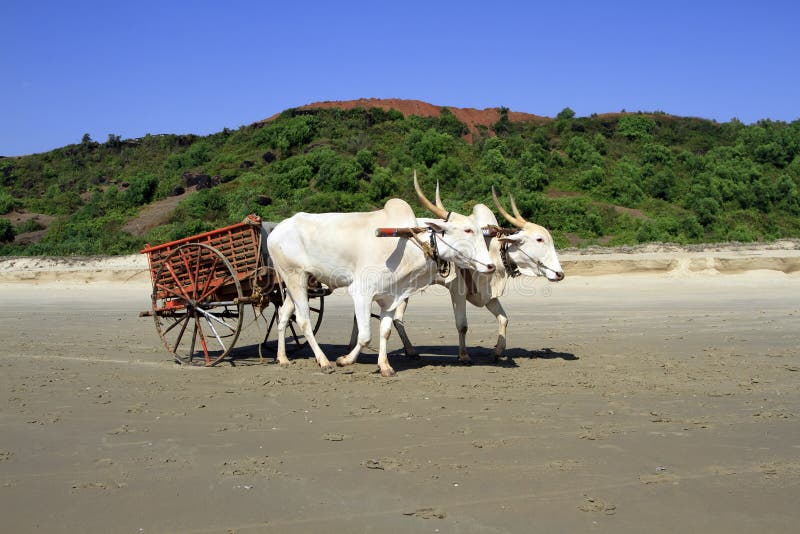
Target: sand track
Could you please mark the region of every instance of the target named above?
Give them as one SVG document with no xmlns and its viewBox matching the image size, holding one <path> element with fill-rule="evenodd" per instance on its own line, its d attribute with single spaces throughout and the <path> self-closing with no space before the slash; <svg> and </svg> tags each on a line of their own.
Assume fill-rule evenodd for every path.
<svg viewBox="0 0 800 534">
<path fill-rule="evenodd" d="M 137 315 L 149 306 L 149 278 L 142 257 L 62 260 L 6 259 L 0 262 L 0 393 L 0 497 L 4 532 L 44 532 L 454 532 L 796 532 L 800 494 L 800 334 L 800 285 L 793 251 L 639 251 L 621 258 L 590 253 L 563 255 L 568 278 L 558 285 L 517 279 L 503 302 L 510 316 L 508 358 L 495 365 L 490 354 L 496 334 L 490 313 L 470 307 L 468 344 L 476 365 L 456 365 L 457 341 L 448 299 L 438 287 L 412 299 L 406 318 L 407 331 L 422 353 L 420 362 L 404 358 L 396 335 L 390 339 L 390 359 L 399 376 L 387 380 L 374 373 L 376 356 L 370 350 L 353 366 L 324 376 L 304 351 L 289 369 L 259 364 L 252 336 L 245 336 L 235 361 L 211 369 L 183 368 L 172 363 L 159 343 L 151 320 Z M 318 339 L 330 357 L 343 352 L 352 319 L 349 297 L 338 292 L 330 297 Z M 616 272 L 612 275 L 583 276 L 582 272 Z"/>
</svg>

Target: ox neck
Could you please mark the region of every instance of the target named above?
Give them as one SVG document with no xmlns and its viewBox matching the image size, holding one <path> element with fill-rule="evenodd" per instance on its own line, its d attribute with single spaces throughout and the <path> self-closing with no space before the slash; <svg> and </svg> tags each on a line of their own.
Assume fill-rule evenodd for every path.
<svg viewBox="0 0 800 534">
<path fill-rule="evenodd" d="M 507 275 L 511 278 L 517 277 L 521 275 L 517 264 L 509 257 L 508 250 L 510 246 L 509 242 L 502 242 L 500 249 L 500 254 L 503 266 L 505 269 Z"/>
<path fill-rule="evenodd" d="M 421 250 L 426 258 L 430 260 L 435 264 L 437 273 L 446 278 L 450 272 L 450 262 L 442 259 L 439 252 L 435 229 L 429 228 L 429 240 L 427 243 L 420 240 L 414 233 L 410 237 Z"/>
</svg>

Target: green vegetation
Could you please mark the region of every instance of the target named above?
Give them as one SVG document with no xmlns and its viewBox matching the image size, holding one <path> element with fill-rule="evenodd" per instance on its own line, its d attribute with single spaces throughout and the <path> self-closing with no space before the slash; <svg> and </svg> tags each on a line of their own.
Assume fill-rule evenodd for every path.
<svg viewBox="0 0 800 534">
<path fill-rule="evenodd" d="M 137 251 L 145 242 L 158 243 L 237 222 L 249 213 L 258 213 L 266 220 L 281 220 L 298 211 L 320 212 L 372 210 L 394 195 L 405 198 L 424 216 L 415 199 L 410 177 L 415 168 L 429 193 L 438 179 L 448 208 L 467 213 L 477 201 L 491 206 L 491 187 L 514 194 L 523 215 L 550 228 L 560 247 L 570 244 L 632 244 L 657 240 L 682 243 L 769 240 L 800 235 L 800 121 L 787 123 L 764 120 L 748 126 L 736 120 L 721 124 L 701 119 L 673 117 L 659 112 L 580 117 L 567 107 L 553 120 L 543 124 L 510 122 L 507 108 L 500 108 L 500 119 L 490 128 L 480 128 L 470 143 L 463 139 L 468 130 L 446 107 L 439 118 L 403 116 L 398 110 L 369 109 L 288 110 L 272 121 L 206 136 L 162 135 L 125 140 L 113 134 L 102 144 L 85 135 L 80 143 L 40 154 L 0 160 L 0 215 L 19 209 L 56 216 L 39 243 L 14 244 L 13 237 L 39 228 L 32 223 L 15 227 L 0 217 L 0 255 L 123 254 Z M 167 223 L 140 237 L 126 233 L 123 226 L 147 205 L 188 188 L 191 177 L 204 177 L 211 187 L 199 188 L 181 201 Z"/>
</svg>

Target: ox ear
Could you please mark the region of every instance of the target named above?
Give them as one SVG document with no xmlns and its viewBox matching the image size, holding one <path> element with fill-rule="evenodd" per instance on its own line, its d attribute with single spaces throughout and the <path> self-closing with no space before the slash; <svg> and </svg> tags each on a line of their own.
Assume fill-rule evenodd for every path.
<svg viewBox="0 0 800 534">
<path fill-rule="evenodd" d="M 429 220 L 424 222 L 426 226 L 431 229 L 435 232 L 444 233 L 446 229 L 446 227 L 442 221 L 435 221 Z"/>
</svg>

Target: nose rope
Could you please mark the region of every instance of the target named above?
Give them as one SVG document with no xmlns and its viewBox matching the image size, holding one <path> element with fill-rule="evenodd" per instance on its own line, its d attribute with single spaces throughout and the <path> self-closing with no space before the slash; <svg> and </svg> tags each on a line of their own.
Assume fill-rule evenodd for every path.
<svg viewBox="0 0 800 534">
<path fill-rule="evenodd" d="M 517 246 L 517 249 L 534 263 L 539 269 L 542 274 L 546 276 L 546 274 L 541 270 L 547 270 L 557 275 L 559 275 L 560 272 L 553 269 L 549 267 L 539 260 L 532 257 L 524 251 L 521 247 Z"/>
<path fill-rule="evenodd" d="M 480 261 L 474 258 L 471 258 L 460 251 L 443 239 L 443 236 L 437 236 L 440 241 L 445 245 L 454 251 L 457 256 L 463 259 L 474 262 L 488 268 L 489 264 Z M 436 232 L 431 229 L 432 233 L 432 239 Z"/>
</svg>

